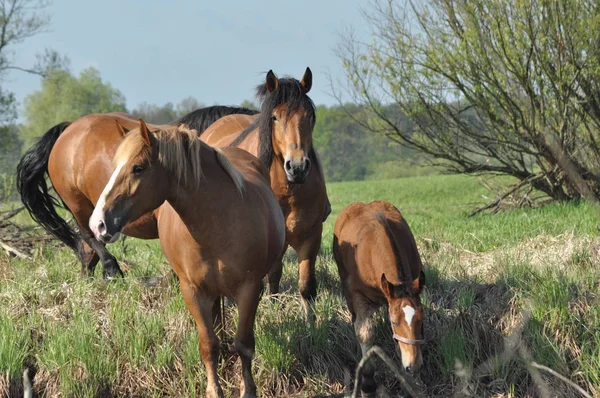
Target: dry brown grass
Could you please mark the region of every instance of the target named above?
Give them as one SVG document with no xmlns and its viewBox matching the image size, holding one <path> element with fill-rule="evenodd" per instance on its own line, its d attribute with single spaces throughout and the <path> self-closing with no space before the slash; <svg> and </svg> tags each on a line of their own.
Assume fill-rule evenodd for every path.
<svg viewBox="0 0 600 398">
<path fill-rule="evenodd" d="M 564 234 L 557 236 L 541 236 L 487 252 L 475 253 L 446 243 L 427 240 L 419 243 L 428 269 L 428 286 L 425 294 L 426 320 L 424 356 L 425 366 L 420 376 L 420 391 L 427 396 L 544 397 L 544 390 L 558 397 L 575 397 L 578 393 L 556 377 L 543 371 L 534 376 L 528 365 L 533 359 L 551 367 L 597 397 L 599 387 L 577 368 L 578 358 L 589 354 L 589 347 L 581 345 L 579 328 L 548 317 L 545 326 L 536 310 L 535 286 L 523 285 L 508 278 L 513 271 L 526 267 L 543 276 L 549 270 L 566 278 L 600 267 L 599 242 L 597 238 Z M 64 382 L 79 383 L 93 396 L 171 396 L 190 395 L 203 389 L 203 367 L 189 364 L 195 347 L 196 328 L 180 300 L 177 284 L 168 276 L 154 287 L 147 287 L 134 277 L 115 285 L 102 282 L 52 282 L 58 277 L 53 266 L 34 267 L 29 274 L 34 276 L 25 287 L 16 284 L 24 273 L 13 259 L 1 269 L 12 269 L 0 294 L 1 312 L 31 332 L 30 353 L 35 364 L 48 339 L 57 334 L 50 326 L 61 327 L 75 339 L 79 338 L 76 324 L 80 310 L 92 318 L 97 345 L 111 354 L 102 360 L 118 361 L 115 374 L 94 374 L 75 357 L 69 374 L 54 366 L 41 366 L 35 377 L 34 390 L 48 397 L 77 396 Z M 350 324 L 350 315 L 341 297 L 334 263 L 326 256 L 320 258 L 322 294 L 316 305 L 317 325 L 312 329 L 302 321 L 300 305 L 293 281 L 295 270 L 288 266 L 284 283 L 289 289 L 272 300 L 262 299 L 256 329 L 258 350 L 253 370 L 263 397 L 330 397 L 348 394 L 360 352 Z M 125 348 L 134 343 L 135 328 L 146 327 L 151 316 L 160 318 L 160 327 L 148 331 L 154 340 L 144 357 L 151 358 L 163 346 L 172 347 L 172 359 L 161 365 L 154 363 L 137 363 L 118 347 L 119 338 Z M 240 364 L 228 345 L 235 330 L 235 307 L 227 307 L 221 373 L 224 389 L 234 396 L 238 392 Z M 597 292 L 577 285 L 567 308 L 572 316 L 586 319 L 599 304 Z M 539 359 L 537 349 L 539 342 L 532 333 L 539 331 L 558 348 L 567 361 L 558 361 L 556 367 Z M 396 396 L 402 387 L 390 371 L 380 367 L 377 375 L 381 396 Z M 378 314 L 377 343 L 399 363 L 399 357 L 389 336 L 388 324 L 382 313 Z M 23 393 L 16 379 L 1 375 L 0 396 L 14 396 Z M 169 276 L 169 270 L 163 263 L 159 271 Z M 275 347 L 283 350 L 279 357 L 274 354 Z M 524 315 L 532 312 L 532 321 Z"/>
</svg>

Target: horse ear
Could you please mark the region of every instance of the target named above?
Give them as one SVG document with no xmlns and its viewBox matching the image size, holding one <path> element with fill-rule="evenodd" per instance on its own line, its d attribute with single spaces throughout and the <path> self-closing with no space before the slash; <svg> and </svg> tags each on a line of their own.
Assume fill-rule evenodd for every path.
<svg viewBox="0 0 600 398">
<path fill-rule="evenodd" d="M 127 133 L 131 130 L 124 129 L 126 128 L 120 124 L 118 120 L 115 119 L 116 126 L 117 130 L 123 138 Z"/>
<path fill-rule="evenodd" d="M 139 121 L 140 125 L 139 129 L 142 137 L 147 146 L 151 146 L 151 144 L 149 134 L 150 133 L 148 128 L 144 121 L 140 118 Z"/>
<path fill-rule="evenodd" d="M 412 285 L 413 289 L 414 289 L 420 294 L 425 284 L 425 275 L 423 271 L 420 271 L 420 273 L 418 277 L 413 280 Z"/>
<path fill-rule="evenodd" d="M 268 92 L 271 93 L 277 89 L 278 87 L 278 79 L 271 69 L 268 71 L 266 78 L 266 87 Z"/>
<path fill-rule="evenodd" d="M 386 298 L 393 298 L 394 296 L 394 285 L 386 279 L 384 272 L 381 277 L 381 288 Z"/>
<path fill-rule="evenodd" d="M 312 73 L 309 67 L 307 67 L 303 77 L 300 83 L 304 88 L 307 94 L 310 90 L 312 86 Z"/>
</svg>

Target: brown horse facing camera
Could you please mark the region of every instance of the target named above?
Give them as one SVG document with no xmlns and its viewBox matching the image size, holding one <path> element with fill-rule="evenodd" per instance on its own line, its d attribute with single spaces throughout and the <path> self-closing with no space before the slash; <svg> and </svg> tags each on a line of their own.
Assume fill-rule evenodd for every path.
<svg viewBox="0 0 600 398">
<path fill-rule="evenodd" d="M 212 324 L 218 314 L 213 309 L 221 296 L 227 296 L 238 304 L 239 320 L 234 344 L 242 362 L 243 381 L 241 387 L 241 397 L 256 397 L 256 386 L 252 378 L 251 363 L 255 345 L 254 334 L 254 321 L 265 275 L 281 258 L 284 249 L 285 231 L 283 214 L 270 188 L 268 171 L 254 156 L 239 148 L 214 149 L 198 139 L 196 131 L 174 126 L 163 127 L 150 132 L 144 122 L 140 120 L 140 128 L 129 132 L 117 150 L 114 159 L 115 169 L 90 219 L 90 227 L 99 241 L 109 242 L 130 222 L 154 210 L 158 221 L 158 234 L 163 252 L 179 279 L 182 294 L 187 307 L 197 324 L 201 355 L 206 366 L 208 382 L 206 396 L 211 397 L 222 397 L 223 393 L 218 381 L 217 368 L 219 343 Z"/>
<path fill-rule="evenodd" d="M 135 128 L 138 124 L 138 118 L 122 113 L 108 113 L 87 115 L 72 122 L 60 123 L 49 130 L 23 156 L 17 168 L 17 187 L 22 201 L 34 220 L 72 249 L 81 261 L 83 275 L 92 275 L 98 260 L 102 263 L 104 277 L 112 277 L 123 274 L 116 260 L 103 244 L 95 239 L 88 226 L 89 219 L 102 191 L 113 171 L 112 159 L 118 146 L 123 139 L 122 131 L 117 127 L 116 122 L 127 128 Z M 200 132 L 220 117 L 234 113 L 242 113 L 253 114 L 257 112 L 242 108 L 215 106 L 196 110 L 173 124 L 185 123 Z M 124 234 L 142 239 L 154 239 L 158 237 L 155 216 L 151 213 L 147 213 L 124 228 Z M 46 180 L 47 174 L 53 187 L 65 206 L 73 215 L 78 225 L 78 231 L 73 230 L 60 216 L 55 208 L 56 200 L 49 192 Z"/>
<path fill-rule="evenodd" d="M 420 294 L 425 282 L 422 264 L 413 235 L 408 224 L 396 207 L 385 201 L 376 201 L 369 203 L 354 203 L 344 208 L 336 220 L 334 229 L 333 252 L 341 280 L 343 292 L 351 313 L 356 335 L 359 341 L 363 356 L 371 346 L 374 336 L 372 316 L 380 306 L 387 304 L 393 337 L 397 342 L 400 350 L 404 369 L 412 373 L 417 372 L 422 364 L 420 345 L 424 343 L 423 336 L 423 312 L 420 300 Z M 376 388 L 373 377 L 375 369 L 371 366 L 365 369 L 361 387 L 364 397 L 374 393 Z"/>
<path fill-rule="evenodd" d="M 235 146 L 246 150 L 259 158 L 270 171 L 271 186 L 286 217 L 286 245 L 292 246 L 298 255 L 299 267 L 299 288 L 305 313 L 310 319 L 314 316 L 309 303 L 316 297 L 317 285 L 315 267 L 316 259 L 321 245 L 322 225 L 330 212 L 323 173 L 312 143 L 312 134 L 316 119 L 314 104 L 307 94 L 312 87 L 312 73 L 308 67 L 301 81 L 291 78 L 278 79 L 272 71 L 267 72 L 265 83 L 257 86 L 257 95 L 261 102 L 261 110 L 259 115 L 232 115 L 223 117 L 215 122 L 202 133 L 201 139 L 211 145 L 217 147 Z M 278 294 L 282 270 L 282 262 L 268 274 L 269 294 Z"/>
</svg>

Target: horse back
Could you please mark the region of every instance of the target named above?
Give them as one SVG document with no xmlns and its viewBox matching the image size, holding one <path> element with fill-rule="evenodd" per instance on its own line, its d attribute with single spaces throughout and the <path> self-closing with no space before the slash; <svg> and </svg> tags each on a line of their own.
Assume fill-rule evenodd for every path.
<svg viewBox="0 0 600 398">
<path fill-rule="evenodd" d="M 69 191 L 77 190 L 83 193 L 91 202 L 95 203 L 109 179 L 113 169 L 112 158 L 118 146 L 122 140 L 122 136 L 117 129 L 115 121 L 119 121 L 125 128 L 132 128 L 136 127 L 134 119 L 125 117 L 118 114 L 91 114 L 78 119 L 69 126 L 57 140 L 51 152 L 48 164 L 48 174 L 57 191 L 63 198 L 62 190 L 67 196 Z"/>
<path fill-rule="evenodd" d="M 207 128 L 201 135 L 201 139 L 208 144 L 214 147 L 222 148 L 227 147 L 233 143 L 240 135 L 256 121 L 259 115 L 253 115 L 235 114 L 222 117 Z M 249 133 L 247 137 L 238 147 L 243 149 L 249 152 L 255 156 L 258 156 L 258 128 Z"/>
</svg>

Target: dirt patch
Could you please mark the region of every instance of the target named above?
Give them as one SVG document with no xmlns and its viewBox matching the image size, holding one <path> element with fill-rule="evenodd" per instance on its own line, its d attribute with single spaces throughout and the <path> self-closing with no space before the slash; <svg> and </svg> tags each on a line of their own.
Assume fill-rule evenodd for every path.
<svg viewBox="0 0 600 398">
<path fill-rule="evenodd" d="M 20 257 L 33 257 L 34 253 L 39 250 L 41 246 L 47 247 L 49 246 L 56 247 L 60 246 L 60 242 L 55 238 L 49 234 L 40 226 L 28 226 L 15 223 L 10 220 L 25 209 L 23 208 L 18 208 L 0 213 L 0 250 L 3 254 L 0 258 L 0 278 L 3 274 L 2 266 L 7 264 L 7 259 L 2 259 L 5 255 Z"/>
</svg>

